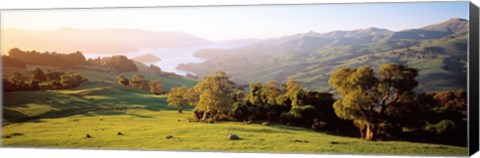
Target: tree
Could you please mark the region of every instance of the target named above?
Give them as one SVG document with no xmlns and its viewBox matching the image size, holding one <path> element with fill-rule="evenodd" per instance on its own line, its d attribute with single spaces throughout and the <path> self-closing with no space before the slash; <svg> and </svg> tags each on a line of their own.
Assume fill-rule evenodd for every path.
<svg viewBox="0 0 480 158">
<path fill-rule="evenodd" d="M 8 78 L 8 81 L 12 84 L 17 87 L 23 87 L 25 83 L 26 79 L 23 75 L 23 74 L 20 73 L 15 71 L 16 72 L 12 72 Z"/>
<path fill-rule="evenodd" d="M 69 67 L 78 65 L 82 65 L 86 64 L 86 62 L 85 58 L 82 53 L 78 51 L 73 53 L 68 54 L 52 52 L 53 53 L 47 52 L 43 52 L 43 53 L 35 51 L 36 50 L 30 51 L 23 51 L 17 48 L 16 48 L 9 50 L 9 55 L 10 57 L 18 59 L 29 65 L 45 65 L 61 67 L 62 66 Z"/>
<path fill-rule="evenodd" d="M 130 83 L 131 86 L 138 89 L 147 90 L 148 86 L 148 81 L 145 77 L 145 76 L 137 74 L 136 74 L 132 76 Z"/>
<path fill-rule="evenodd" d="M 130 85 L 129 84 L 129 80 L 122 74 L 120 74 L 116 76 L 116 82 L 121 85 L 126 86 Z"/>
<path fill-rule="evenodd" d="M 376 140 L 379 124 L 385 122 L 387 109 L 394 110 L 395 105 L 401 104 L 407 101 L 411 101 L 415 96 L 413 90 L 417 85 L 418 83 L 415 78 L 417 78 L 418 70 L 401 65 L 391 64 L 385 64 L 380 67 L 379 73 L 379 77 L 375 77 L 375 72 L 370 67 L 365 66 L 354 69 L 343 68 L 333 73 L 329 79 L 329 83 L 343 97 L 334 103 L 335 112 L 340 118 L 355 121 L 365 129 L 365 133 L 362 137 L 367 140 Z"/>
<path fill-rule="evenodd" d="M 163 93 L 163 87 L 162 83 L 158 80 L 153 80 L 155 81 L 151 81 L 149 84 L 149 90 L 151 93 L 159 95 L 159 94 Z"/>
<path fill-rule="evenodd" d="M 281 89 L 281 85 L 278 83 L 272 80 L 268 81 L 267 81 L 263 86 L 261 94 L 263 96 L 264 100 L 265 103 L 269 105 L 276 105 L 277 96 L 278 98 L 281 94 L 282 93 L 280 87 Z"/>
<path fill-rule="evenodd" d="M 198 104 L 199 100 L 200 93 L 194 88 L 189 88 L 191 89 L 188 89 L 186 93 L 183 96 L 183 97 L 187 102 L 188 105 L 192 106 L 196 106 Z"/>
<path fill-rule="evenodd" d="M 250 83 L 249 86 L 250 92 L 248 96 L 248 100 L 252 105 L 260 107 L 260 106 L 264 105 L 263 99 L 261 97 L 262 90 L 262 86 L 261 83 Z"/>
<path fill-rule="evenodd" d="M 116 56 L 109 57 L 105 57 L 101 60 L 103 65 L 100 66 L 105 66 L 116 69 L 117 70 L 122 72 L 129 71 L 137 71 L 138 69 L 133 60 L 129 59 L 125 56 L 120 55 L 116 55 Z"/>
<path fill-rule="evenodd" d="M 296 81 L 291 78 L 288 78 L 287 82 L 285 83 L 284 88 L 286 92 L 285 91 L 285 96 L 286 96 L 291 99 L 295 96 L 295 93 L 300 90 L 304 88 L 303 87 L 301 83 L 301 82 Z"/>
<path fill-rule="evenodd" d="M 177 108 L 179 113 L 182 113 L 184 106 L 187 106 L 188 104 L 188 100 L 184 97 L 189 89 L 186 87 L 176 87 L 171 89 L 167 96 L 167 101 L 169 105 L 178 107 Z"/>
<path fill-rule="evenodd" d="M 254 112 L 255 112 L 257 118 L 255 119 L 261 119 L 268 118 L 268 116 L 267 116 L 269 112 L 277 112 L 275 111 L 277 104 L 277 99 L 282 93 L 281 89 L 281 85 L 275 81 L 270 80 L 263 84 L 259 83 L 250 83 L 249 88 L 250 88 L 250 92 L 248 95 L 248 100 L 251 105 L 255 108 Z"/>
<path fill-rule="evenodd" d="M 64 55 L 65 60 L 64 61 L 65 64 L 63 65 L 66 67 L 71 67 L 79 65 L 85 65 L 87 64 L 86 60 L 84 56 L 80 51 L 76 51 L 76 52 L 69 54 Z"/>
<path fill-rule="evenodd" d="M 31 76 L 33 80 L 36 80 L 40 82 L 44 82 L 47 81 L 47 78 L 44 72 L 44 71 L 41 70 L 41 69 L 37 67 L 37 68 L 34 69 L 30 71 Z"/>
<path fill-rule="evenodd" d="M 214 76 L 206 76 L 194 87 L 197 92 L 199 92 L 199 100 L 195 108 L 198 110 L 204 111 L 203 112 L 202 120 L 206 120 L 207 116 L 207 113 L 217 113 L 215 114 L 227 113 L 231 108 L 234 101 L 234 91 L 235 84 L 231 81 L 229 79 L 225 72 L 216 72 Z M 219 116 L 212 115 L 213 119 Z"/>
<path fill-rule="evenodd" d="M 50 71 L 49 70 L 46 74 L 47 81 L 51 82 L 52 81 L 56 81 L 60 80 L 60 77 L 66 73 L 64 72 Z"/>
<path fill-rule="evenodd" d="M 86 81 L 86 79 L 81 75 L 74 73 L 70 72 L 70 73 L 65 74 L 60 77 L 60 81 L 59 82 L 62 86 L 62 88 L 71 88 L 79 86 L 82 83 Z"/>
</svg>

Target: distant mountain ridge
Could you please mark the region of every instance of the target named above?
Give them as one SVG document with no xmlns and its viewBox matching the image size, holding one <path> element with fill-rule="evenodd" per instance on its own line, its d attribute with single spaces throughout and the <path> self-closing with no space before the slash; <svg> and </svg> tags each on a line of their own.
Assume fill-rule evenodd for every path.
<svg viewBox="0 0 480 158">
<path fill-rule="evenodd" d="M 459 18 L 453 18 L 443 23 L 442 23 L 431 25 L 424 27 L 421 29 L 428 30 L 432 30 L 449 32 L 458 33 L 463 33 L 468 31 L 468 20 Z"/>
<path fill-rule="evenodd" d="M 466 65 L 468 20 L 455 18 L 447 21 L 418 28 L 399 31 L 392 31 L 375 27 L 346 31 L 334 31 L 325 33 L 309 32 L 263 40 L 255 44 L 239 48 L 227 49 L 208 49 L 200 50 L 198 54 L 210 55 L 208 60 L 202 63 L 180 64 L 177 69 L 193 72 L 201 77 L 216 71 L 225 71 L 238 83 L 246 84 L 250 81 L 257 82 L 264 82 L 270 80 L 275 80 L 282 83 L 289 77 L 302 81 L 309 89 L 326 90 L 331 90 L 327 81 L 331 72 L 341 67 L 355 67 L 367 65 L 377 68 L 382 64 L 391 63 L 404 64 L 419 69 L 421 75 L 417 78 L 421 81 L 417 91 L 429 91 L 461 89 L 466 87 Z"/>
<path fill-rule="evenodd" d="M 184 33 L 178 32 L 162 32 L 148 31 L 137 29 L 108 29 L 92 30 L 69 28 L 62 28 L 54 31 L 34 31 L 19 29 L 6 29 L 2 30 L 2 54 L 7 54 L 8 50 L 16 47 L 26 50 L 53 51 L 62 52 L 73 52 L 79 50 L 86 53 L 124 53 L 138 50 L 144 48 L 157 48 L 176 47 L 197 46 L 210 45 L 212 42 L 205 39 Z"/>
</svg>

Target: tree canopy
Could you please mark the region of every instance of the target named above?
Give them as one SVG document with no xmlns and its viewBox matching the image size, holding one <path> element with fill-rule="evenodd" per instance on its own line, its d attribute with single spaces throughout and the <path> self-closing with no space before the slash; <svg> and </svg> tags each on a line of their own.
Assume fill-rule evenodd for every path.
<svg viewBox="0 0 480 158">
<path fill-rule="evenodd" d="M 225 72 L 215 72 L 215 75 L 209 76 L 205 76 L 194 88 L 199 94 L 199 100 L 195 107 L 195 109 L 199 110 L 203 112 L 202 120 L 206 120 L 208 112 L 213 113 L 221 113 L 228 112 L 231 108 L 234 102 L 234 89 L 235 85 L 229 78 Z M 215 115 L 211 117 L 216 117 Z"/>
<path fill-rule="evenodd" d="M 169 105 L 178 107 L 177 108 L 179 113 L 182 113 L 184 106 L 187 106 L 189 103 L 187 99 L 185 99 L 188 91 L 189 89 L 186 87 L 175 87 L 171 89 L 167 96 L 167 101 Z"/>
<path fill-rule="evenodd" d="M 363 138 L 370 140 L 375 140 L 379 124 L 385 121 L 386 117 L 385 111 L 398 104 L 408 101 L 412 101 L 415 96 L 413 89 L 417 86 L 418 82 L 416 80 L 418 73 L 418 70 L 401 65 L 391 64 L 385 64 L 380 67 L 378 75 L 376 75 L 373 69 L 367 66 L 363 66 L 356 69 L 343 68 L 333 73 L 329 80 L 330 85 L 339 92 L 342 97 L 334 103 L 334 108 L 336 113 L 341 119 L 354 120 L 362 125 L 366 130 L 365 136 L 362 134 Z"/>
</svg>

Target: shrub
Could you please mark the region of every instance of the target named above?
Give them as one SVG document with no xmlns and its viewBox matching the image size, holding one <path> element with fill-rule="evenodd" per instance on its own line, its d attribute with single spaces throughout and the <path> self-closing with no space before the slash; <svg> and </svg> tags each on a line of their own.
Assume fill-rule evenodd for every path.
<svg viewBox="0 0 480 158">
<path fill-rule="evenodd" d="M 87 80 L 82 76 L 78 74 L 74 73 L 67 73 L 69 74 L 65 74 L 60 77 L 60 81 L 59 81 L 63 89 L 64 88 L 71 88 L 79 86 L 79 85 Z"/>
<path fill-rule="evenodd" d="M 41 69 L 37 67 L 37 68 L 34 69 L 30 71 L 31 76 L 33 80 L 36 80 L 42 82 L 47 81 L 47 78 L 45 73 Z"/>
<path fill-rule="evenodd" d="M 428 124 L 425 128 L 426 130 L 437 133 L 438 134 L 444 134 L 449 131 L 450 131 L 455 128 L 455 122 L 454 122 L 450 120 L 443 120 L 435 124 Z"/>
<path fill-rule="evenodd" d="M 149 86 L 148 88 L 148 81 L 145 77 L 145 76 L 137 74 L 136 74 L 132 76 L 130 83 L 131 86 L 135 88 L 144 90 L 148 90 Z"/>
<path fill-rule="evenodd" d="M 248 120 L 248 118 L 251 114 L 252 116 L 252 109 L 244 102 L 235 102 L 230 112 L 230 117 L 234 120 L 239 121 L 243 121 Z"/>
<path fill-rule="evenodd" d="M 267 117 L 268 121 L 274 122 L 278 121 L 279 117 L 280 116 L 276 113 L 278 112 L 271 111 L 267 113 Z"/>
<path fill-rule="evenodd" d="M 121 84 L 119 85 L 127 86 L 129 85 L 129 81 L 123 74 L 119 74 L 116 78 L 116 83 Z"/>
<path fill-rule="evenodd" d="M 163 88 L 164 90 L 162 83 L 158 80 L 153 80 L 155 81 L 150 81 L 149 84 L 149 89 L 151 93 L 158 95 L 163 93 Z"/>
<path fill-rule="evenodd" d="M 57 80 L 60 80 L 61 76 L 65 74 L 65 72 L 50 71 L 49 70 L 46 74 L 47 81 L 50 82 L 55 80 L 59 81 Z"/>
</svg>

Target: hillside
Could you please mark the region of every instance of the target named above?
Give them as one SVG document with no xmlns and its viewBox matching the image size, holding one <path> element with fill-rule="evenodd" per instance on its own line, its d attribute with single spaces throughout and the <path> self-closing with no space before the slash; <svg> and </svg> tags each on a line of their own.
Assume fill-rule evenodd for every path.
<svg viewBox="0 0 480 158">
<path fill-rule="evenodd" d="M 460 19 L 452 19 L 447 21 L 417 29 L 412 29 L 395 32 L 378 28 L 371 28 L 346 31 L 336 31 L 325 33 L 317 33 L 312 31 L 305 33 L 269 39 L 246 47 L 219 50 L 215 49 L 198 51 L 204 56 L 210 59 L 202 63 L 178 65 L 178 69 L 189 71 L 201 76 L 217 71 L 224 71 L 231 75 L 234 81 L 241 84 L 246 84 L 250 81 L 261 82 L 272 80 L 283 82 L 289 77 L 302 81 L 309 89 L 331 91 L 330 87 L 327 82 L 331 72 L 341 67 L 356 67 L 364 65 L 375 67 L 385 63 L 405 64 L 420 70 L 420 75 L 418 79 L 420 83 L 416 91 L 437 91 L 442 90 L 465 89 L 466 77 L 467 45 L 467 26 L 468 20 Z"/>
<path fill-rule="evenodd" d="M 160 48 L 173 47 L 196 46 L 200 46 L 210 44 L 210 41 L 184 33 L 178 32 L 162 32 L 148 31 L 137 29 L 112 29 L 90 30 L 67 28 L 63 28 L 55 31 L 34 31 L 18 29 L 7 29 L 1 30 L 2 34 L 2 47 L 1 54 L 7 54 L 8 50 L 16 47 L 28 50 L 46 51 L 67 52 L 72 52 L 80 50 L 86 53 L 124 53 L 138 50 L 142 48 Z"/>
<path fill-rule="evenodd" d="M 4 93 L 3 98 L 3 109 L 4 123 L 22 122 L 34 119 L 45 118 L 53 118 L 62 117 L 94 111 L 99 111 L 116 109 L 135 108 L 155 110 L 160 110 L 157 108 L 168 109 L 174 109 L 173 107 L 161 106 L 156 106 L 162 102 L 164 103 L 167 101 L 159 96 L 140 90 L 129 87 L 122 86 L 115 83 L 116 74 L 91 70 L 75 69 L 69 69 L 68 72 L 74 72 L 82 75 L 89 80 L 76 88 L 65 90 L 29 91 L 24 91 Z M 196 81 L 180 78 L 166 78 L 146 72 L 127 72 L 125 77 L 129 78 L 135 74 L 142 74 L 149 80 L 160 80 L 165 87 L 165 91 L 169 91 L 171 87 L 185 86 L 190 87 L 196 84 Z M 25 72 L 35 67 L 39 67 L 45 70 L 56 70 L 65 71 L 55 67 L 37 66 L 28 66 L 27 69 L 10 68 L 4 69 L 4 74 L 8 74 L 13 71 Z"/>
</svg>

